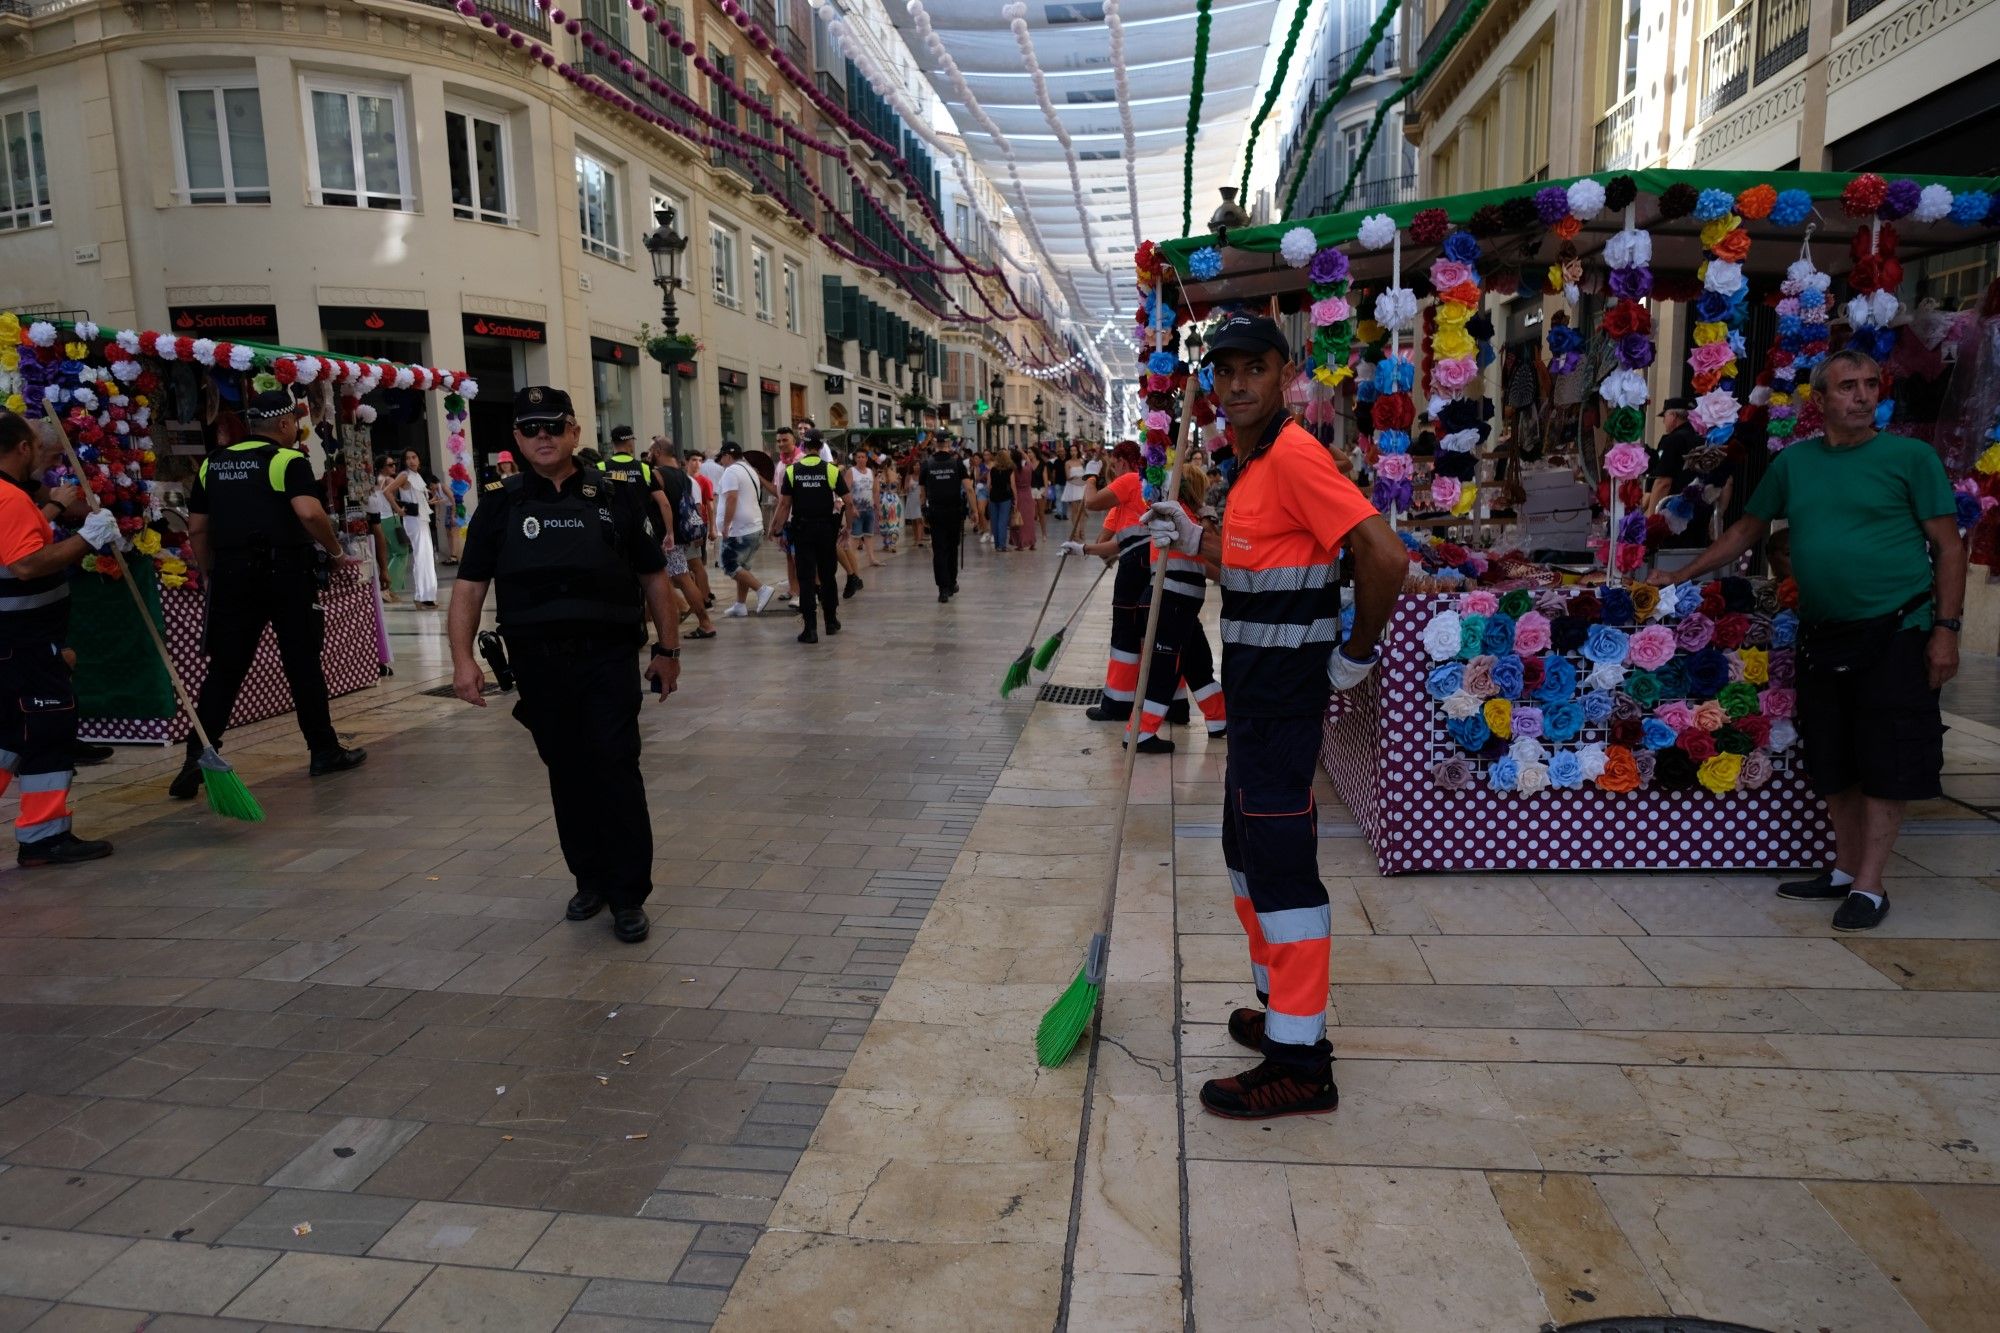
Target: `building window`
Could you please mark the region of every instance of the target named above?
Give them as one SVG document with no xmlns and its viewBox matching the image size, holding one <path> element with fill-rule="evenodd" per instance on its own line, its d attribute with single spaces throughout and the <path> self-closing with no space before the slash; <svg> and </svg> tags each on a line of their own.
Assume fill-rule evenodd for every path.
<svg viewBox="0 0 2000 1333">
<path fill-rule="evenodd" d="M 509 137 L 503 113 L 448 110 L 446 114 L 447 143 L 450 166 L 453 213 L 456 218 L 511 225 L 514 221 L 508 157 Z"/>
<path fill-rule="evenodd" d="M 624 259 L 618 204 L 617 174 L 613 168 L 586 153 L 578 152 L 575 157 L 578 186 L 579 221 L 583 247 L 587 252 L 618 262 Z"/>
<path fill-rule="evenodd" d="M 786 329 L 794 333 L 803 333 L 799 295 L 802 282 L 802 273 L 799 265 L 788 259 L 783 263 L 783 292 Z"/>
<path fill-rule="evenodd" d="M 740 292 L 737 265 L 738 239 L 734 228 L 712 222 L 710 228 L 712 271 L 712 291 L 716 301 L 732 309 L 740 309 Z"/>
<path fill-rule="evenodd" d="M 773 287 L 772 256 L 769 249 L 753 242 L 752 247 L 751 269 L 755 315 L 758 319 L 768 322 L 773 319 Z"/>
<path fill-rule="evenodd" d="M 688 81 L 687 72 L 688 64 L 686 55 L 679 47 L 668 44 L 665 50 L 665 65 L 660 68 L 668 83 L 683 94 L 687 91 Z M 688 31 L 684 10 L 679 7 L 668 7 L 664 10 L 667 21 L 686 39 Z"/>
<path fill-rule="evenodd" d="M 0 230 L 17 230 L 53 223 L 52 208 L 39 111 L 33 104 L 0 107 L 0 143 L 4 143 L 5 173 L 0 179 Z"/>
<path fill-rule="evenodd" d="M 260 102 L 253 72 L 177 78 L 169 82 L 176 124 L 177 193 L 189 204 L 269 203 L 270 198 Z"/>
<path fill-rule="evenodd" d="M 400 92 L 391 86 L 342 85 L 335 86 L 309 82 L 305 85 L 312 133 L 307 141 L 309 175 L 313 185 L 313 202 L 326 206 L 402 210 L 413 208 L 404 146 L 408 141 Z"/>
<path fill-rule="evenodd" d="M 1610 58 L 1611 83 L 1607 104 L 1614 104 L 1635 91 L 1638 81 L 1643 0 L 1615 0 Z"/>
<path fill-rule="evenodd" d="M 767 436 L 778 428 L 778 408 L 779 400 L 775 385 L 767 390 L 760 385 L 760 401 L 762 429 Z"/>
</svg>

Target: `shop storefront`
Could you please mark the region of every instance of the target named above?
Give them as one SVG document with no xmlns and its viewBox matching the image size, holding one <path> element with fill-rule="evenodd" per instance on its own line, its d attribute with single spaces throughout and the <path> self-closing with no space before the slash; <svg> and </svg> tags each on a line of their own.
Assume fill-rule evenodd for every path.
<svg viewBox="0 0 2000 1333">
<path fill-rule="evenodd" d="M 485 478 L 498 453 L 512 448 L 512 403 L 515 392 L 530 384 L 545 382 L 547 371 L 545 322 L 469 312 L 462 315 L 466 368 L 484 386 L 484 397 L 470 404 L 470 433 L 475 475 Z"/>
<path fill-rule="evenodd" d="M 338 356 L 420 365 L 428 359 L 429 319 L 427 310 L 386 307 L 321 307 L 318 313 L 325 348 Z M 400 456 L 413 449 L 434 476 L 442 473 L 440 453 L 433 443 L 429 419 L 429 396 L 413 389 L 400 389 L 386 382 L 372 390 L 363 401 L 375 411 L 371 444 L 377 454 Z"/>
<path fill-rule="evenodd" d="M 746 415 L 745 400 L 749 379 L 745 372 L 718 366 L 718 382 L 720 441 L 735 441 L 749 447 L 758 441 L 745 437 L 752 424 Z"/>
<path fill-rule="evenodd" d="M 602 451 L 608 447 L 611 429 L 621 425 L 635 428 L 635 391 L 634 376 L 639 354 L 635 345 L 594 337 L 590 341 L 593 381 L 595 446 Z"/>
</svg>

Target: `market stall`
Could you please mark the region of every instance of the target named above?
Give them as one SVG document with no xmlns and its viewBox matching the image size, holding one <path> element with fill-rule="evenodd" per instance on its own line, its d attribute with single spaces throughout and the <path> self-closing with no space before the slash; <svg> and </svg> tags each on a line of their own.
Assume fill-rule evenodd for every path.
<svg viewBox="0 0 2000 1333">
<path fill-rule="evenodd" d="M 1659 591 L 1634 579 L 1672 564 L 1663 556 L 1696 517 L 1746 498 L 1769 454 L 1818 433 L 1809 375 L 1834 346 L 1859 346 L 1885 365 L 1884 427 L 1932 441 L 1959 493 L 1961 529 L 1995 524 L 2000 448 L 1992 354 L 2000 301 L 1961 311 L 1923 302 L 1927 261 L 1954 262 L 2000 235 L 2000 204 L 1984 179 L 1892 180 L 1872 175 L 1652 171 L 1543 183 L 1141 247 L 1140 276 L 1165 263 L 1178 279 L 1140 309 L 1147 391 L 1170 388 L 1173 358 L 1158 350 L 1163 329 L 1244 305 L 1305 325 L 1293 409 L 1346 456 L 1378 507 L 1401 528 L 1413 562 L 1373 683 L 1327 719 L 1323 763 L 1389 873 L 1485 868 L 1776 867 L 1823 864 L 1832 834 L 1802 770 L 1792 718 L 1796 617 L 1787 580 L 1735 578 Z M 1523 514 L 1545 490 L 1573 533 L 1588 530 L 1581 565 L 1537 563 Z M 1684 395 L 1693 444 L 1669 470 L 1655 456 L 1662 398 Z M 1553 485 L 1524 485 L 1523 443 L 1559 440 Z M 1543 330 L 1545 349 L 1501 336 L 1523 327 Z"/>
<path fill-rule="evenodd" d="M 204 453 L 247 434 L 234 408 L 256 389 L 289 386 L 309 414 L 301 440 L 318 473 L 348 557 L 329 566 L 321 599 L 327 621 L 322 663 L 334 697 L 369 687 L 384 673 L 389 660 L 377 577 L 360 505 L 373 481 L 365 396 L 380 385 L 444 392 L 453 490 L 461 500 L 466 489 L 465 402 L 477 393 L 477 384 L 460 373 L 283 348 L 135 331 L 108 332 L 87 321 L 36 320 L 0 312 L 0 403 L 33 419 L 55 415 L 75 445 L 85 472 L 80 479 L 60 464 L 42 478 L 49 486 L 83 480 L 118 519 L 128 550 L 88 560 L 74 577 L 71 627 L 82 738 L 96 741 L 174 744 L 191 729 L 128 594 L 115 581 L 130 577 L 164 636 L 176 670 L 194 691 L 208 669 L 201 643 L 205 588 L 186 546 L 185 487 Z M 268 628 L 231 718 L 232 726 L 276 716 L 294 707 Z"/>
</svg>

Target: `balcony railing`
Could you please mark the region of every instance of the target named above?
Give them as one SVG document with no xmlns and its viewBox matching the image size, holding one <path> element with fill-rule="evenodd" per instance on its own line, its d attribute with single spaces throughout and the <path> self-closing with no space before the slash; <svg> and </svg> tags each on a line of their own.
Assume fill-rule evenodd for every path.
<svg viewBox="0 0 2000 1333">
<path fill-rule="evenodd" d="M 1760 0 L 1755 9 L 1758 16 L 1757 37 L 1756 81 L 1761 84 L 1803 56 L 1806 49 L 1811 0 Z"/>
<path fill-rule="evenodd" d="M 1884 2 L 1884 0 L 1847 0 L 1846 9 L 1847 22 L 1852 24 Z"/>
<path fill-rule="evenodd" d="M 807 64 L 808 54 L 805 42 L 799 30 L 793 27 L 789 22 L 781 21 L 776 30 L 777 42 L 786 55 L 797 65 L 802 68 Z"/>
<path fill-rule="evenodd" d="M 1410 201 L 1415 198 L 1417 178 L 1414 173 L 1407 175 L 1369 179 L 1357 183 L 1343 207 L 1349 211 L 1366 208 L 1381 208 Z"/>
<path fill-rule="evenodd" d="M 622 62 L 630 61 L 636 69 L 649 71 L 665 82 L 665 76 L 651 69 L 643 59 L 628 49 L 612 34 L 589 19 L 580 19 L 583 29 L 613 53 L 609 57 L 580 43 L 578 65 L 587 73 L 607 82 L 676 124 L 686 126 L 690 118 L 652 88 L 642 77 L 625 73 Z"/>
<path fill-rule="evenodd" d="M 1636 99 L 1636 92 L 1626 94 L 1597 124 L 1595 130 L 1595 169 L 1600 171 L 1624 169 L 1633 165 L 1635 160 L 1634 130 Z"/>
<path fill-rule="evenodd" d="M 1705 35 L 1702 42 L 1703 88 L 1700 110 L 1703 118 L 1743 97 L 1749 87 L 1751 6 L 1746 5 L 1725 17 Z"/>
<path fill-rule="evenodd" d="M 1703 119 L 1745 96 L 1753 84 L 1765 84 L 1805 55 L 1811 0 L 1748 0 L 1707 32 L 1702 41 L 1703 87 L 1700 110 Z"/>
<path fill-rule="evenodd" d="M 546 13 L 535 5 L 532 0 L 486 0 L 483 6 L 497 18 L 505 21 L 515 30 L 547 40 L 551 35 Z M 455 10 L 455 0 L 417 0 L 418 3 L 446 10 Z"/>
</svg>

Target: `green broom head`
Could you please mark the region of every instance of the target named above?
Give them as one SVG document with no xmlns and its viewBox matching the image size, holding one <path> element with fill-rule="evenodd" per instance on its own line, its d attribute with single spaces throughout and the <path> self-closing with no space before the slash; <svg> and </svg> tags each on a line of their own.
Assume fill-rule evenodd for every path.
<svg viewBox="0 0 2000 1333">
<path fill-rule="evenodd" d="M 265 818 L 264 812 L 241 778 L 213 748 L 204 749 L 198 760 L 207 801 L 212 811 L 226 818 L 248 822 L 262 822 Z"/>
<path fill-rule="evenodd" d="M 1024 647 L 1020 654 L 1010 662 L 1004 673 L 999 692 L 1002 698 L 1007 698 L 1027 681 L 1032 648 Z"/>
<path fill-rule="evenodd" d="M 1096 1011 L 1102 987 L 1107 939 L 1102 933 L 1093 935 L 1087 960 L 1063 994 L 1043 1016 L 1037 1032 L 1037 1052 L 1039 1065 L 1049 1068 L 1058 1067 L 1068 1058 Z"/>
<path fill-rule="evenodd" d="M 1044 641 L 1034 653 L 1031 664 L 1031 672 L 1045 675 L 1061 647 L 1064 640 L 1066 629 L 1060 629 Z"/>
</svg>

